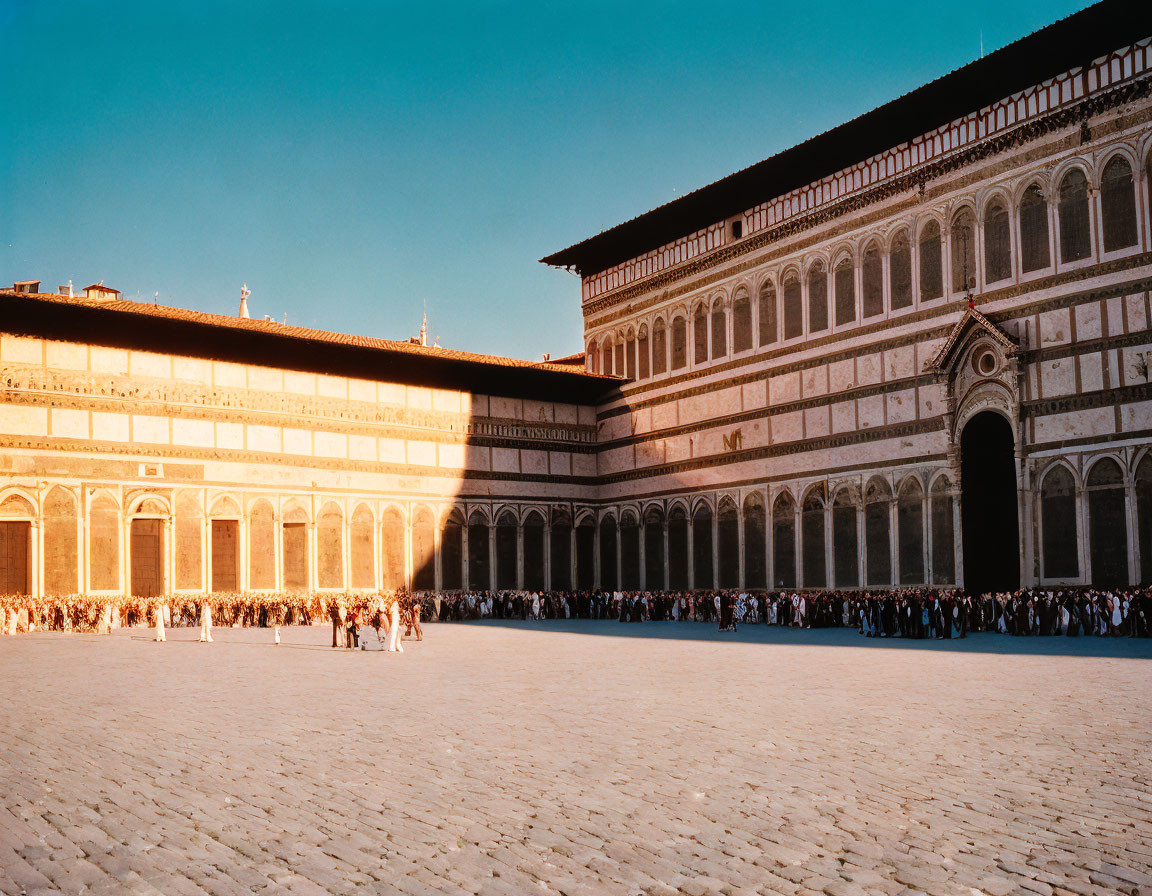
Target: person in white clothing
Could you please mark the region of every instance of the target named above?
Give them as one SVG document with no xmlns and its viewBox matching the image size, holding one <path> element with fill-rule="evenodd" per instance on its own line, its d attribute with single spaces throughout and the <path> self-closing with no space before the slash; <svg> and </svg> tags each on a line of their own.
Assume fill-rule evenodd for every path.
<svg viewBox="0 0 1152 896">
<path fill-rule="evenodd" d="M 157 642 L 165 642 L 164 607 L 162 604 L 155 604 L 153 609 L 155 626 L 155 635 L 154 640 Z"/>
<path fill-rule="evenodd" d="M 394 598 L 391 602 L 389 609 L 389 652 L 405 652 L 400 637 L 400 610 L 399 601 Z"/>
<path fill-rule="evenodd" d="M 212 617 L 210 605 L 208 601 L 203 601 L 201 611 L 201 629 L 199 639 L 200 642 L 213 642 L 212 631 Z"/>
</svg>

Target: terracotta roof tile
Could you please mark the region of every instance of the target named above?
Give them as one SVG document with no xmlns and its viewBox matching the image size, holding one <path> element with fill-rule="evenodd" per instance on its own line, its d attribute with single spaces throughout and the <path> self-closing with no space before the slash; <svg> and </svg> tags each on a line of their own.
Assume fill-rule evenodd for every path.
<svg viewBox="0 0 1152 896">
<path fill-rule="evenodd" d="M 156 317 L 236 330 L 247 330 L 307 341 L 340 344 L 395 353 L 408 354 L 503 367 L 543 369 L 569 374 L 581 373 L 591 379 L 616 382 L 616 377 L 587 373 L 566 360 L 538 362 L 417 344 L 410 342 L 334 332 L 280 323 L 272 320 L 241 318 L 119 299 L 110 301 L 95 302 L 83 296 L 70 296 L 48 293 L 20 293 L 10 289 L 0 289 L 0 297 L 20 301 L 39 301 L 94 308 L 123 314 Z"/>
</svg>

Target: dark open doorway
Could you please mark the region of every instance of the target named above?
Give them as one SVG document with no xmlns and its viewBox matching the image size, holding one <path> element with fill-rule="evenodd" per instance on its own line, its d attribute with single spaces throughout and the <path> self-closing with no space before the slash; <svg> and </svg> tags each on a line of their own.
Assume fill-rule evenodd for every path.
<svg viewBox="0 0 1152 896">
<path fill-rule="evenodd" d="M 996 413 L 987 411 L 978 414 L 967 423 L 961 435 L 961 498 L 965 589 L 971 594 L 1018 589 L 1020 581 L 1018 513 L 1014 442 L 1011 428 L 1006 419 Z"/>
</svg>

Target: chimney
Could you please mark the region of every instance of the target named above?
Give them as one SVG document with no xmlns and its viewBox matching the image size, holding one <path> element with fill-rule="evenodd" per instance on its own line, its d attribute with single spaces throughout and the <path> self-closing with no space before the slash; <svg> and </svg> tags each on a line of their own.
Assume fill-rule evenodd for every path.
<svg viewBox="0 0 1152 896">
<path fill-rule="evenodd" d="M 247 303 L 247 299 L 250 294 L 245 282 L 242 287 L 241 292 L 241 299 L 239 308 L 238 317 L 242 319 L 249 319 L 250 316 Z"/>
</svg>

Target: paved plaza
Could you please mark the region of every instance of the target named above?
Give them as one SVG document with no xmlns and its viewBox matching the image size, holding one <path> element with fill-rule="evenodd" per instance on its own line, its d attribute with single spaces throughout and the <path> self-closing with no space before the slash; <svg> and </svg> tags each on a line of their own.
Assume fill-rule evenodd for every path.
<svg viewBox="0 0 1152 896">
<path fill-rule="evenodd" d="M 218 630 L 216 644 L 195 644 L 196 629 L 169 630 L 168 644 L 154 644 L 144 628 L 102 637 L 43 633 L 0 639 L 0 893 L 232 893 L 727 894 L 1152 894 L 1152 641 L 974 636 L 959 642 L 871 642 L 852 632 L 743 628 L 733 637 L 696 624 L 572 623 L 428 625 L 427 639 L 402 655 L 330 650 L 327 630 L 290 628 L 277 648 L 269 630 Z"/>
</svg>

